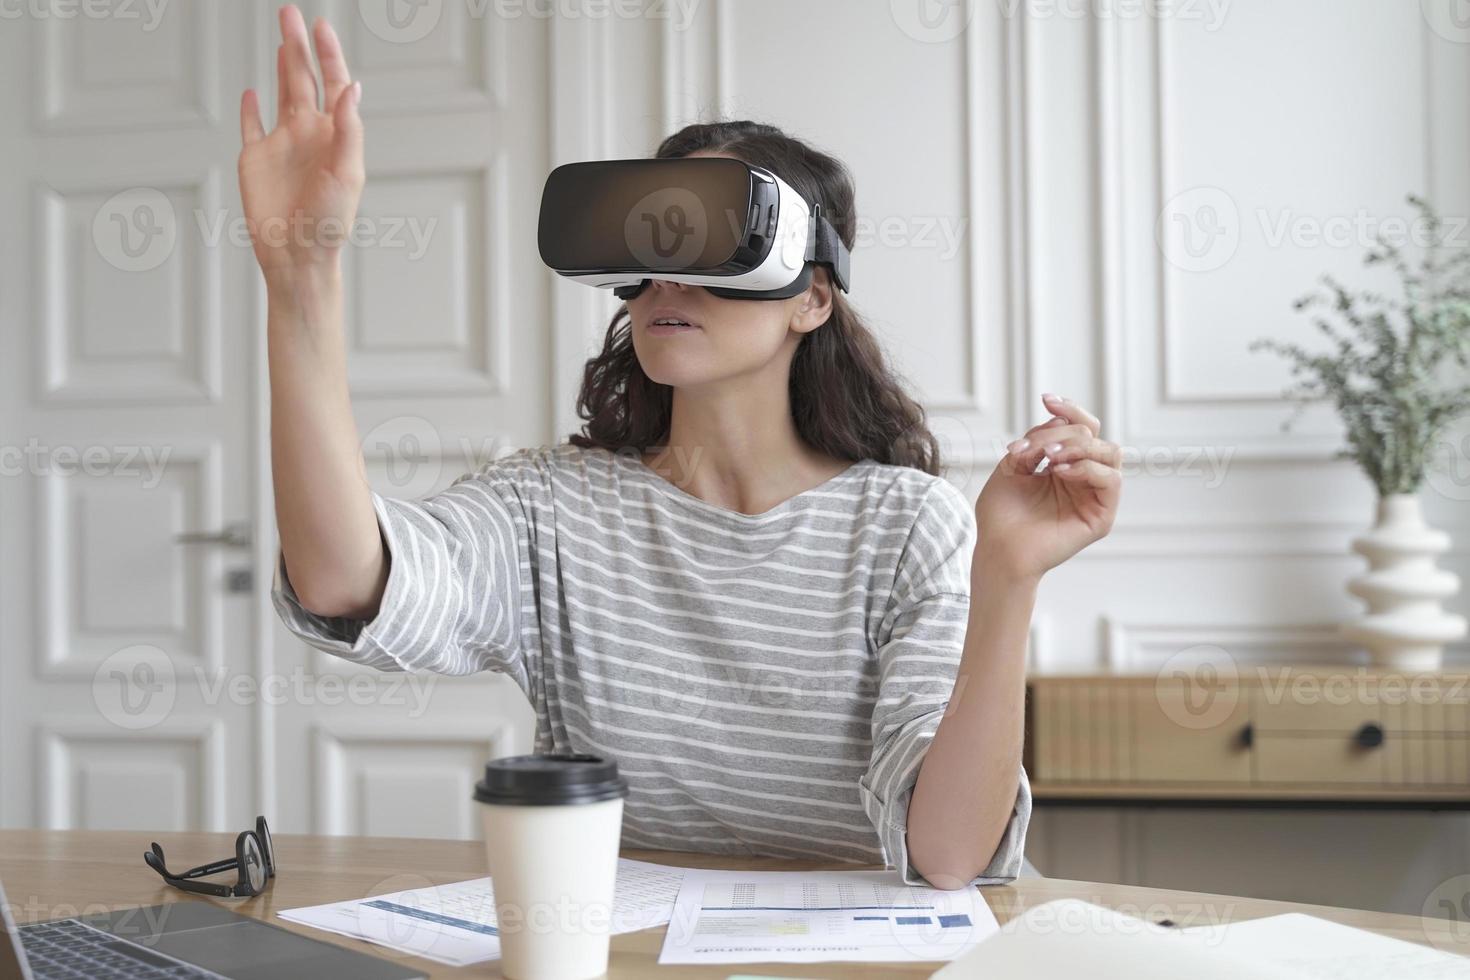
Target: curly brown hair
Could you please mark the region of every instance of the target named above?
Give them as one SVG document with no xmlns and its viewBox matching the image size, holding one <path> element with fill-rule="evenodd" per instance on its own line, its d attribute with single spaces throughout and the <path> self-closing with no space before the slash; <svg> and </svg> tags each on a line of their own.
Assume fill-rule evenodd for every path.
<svg viewBox="0 0 1470 980">
<path fill-rule="evenodd" d="M 936 476 L 940 470 L 939 444 L 927 426 L 923 408 L 908 395 L 898 377 L 890 371 L 874 334 L 841 293 L 834 290 L 830 319 L 805 335 L 794 354 L 789 383 L 793 417 L 798 433 L 808 445 L 835 458 L 856 462 L 865 459 L 915 468 Z M 600 352 L 586 362 L 577 410 L 586 425 L 569 439 L 573 445 L 619 452 L 646 451 L 667 439 L 672 411 L 672 388 L 651 381 L 641 368 L 632 342 L 631 319 L 624 303 L 611 320 Z M 854 185 L 848 169 L 838 160 L 768 124 L 742 120 L 692 124 L 663 140 L 655 157 L 676 159 L 697 151 L 721 152 L 776 173 L 810 202 L 818 202 L 848 248 L 853 248 L 855 234 Z"/>
</svg>

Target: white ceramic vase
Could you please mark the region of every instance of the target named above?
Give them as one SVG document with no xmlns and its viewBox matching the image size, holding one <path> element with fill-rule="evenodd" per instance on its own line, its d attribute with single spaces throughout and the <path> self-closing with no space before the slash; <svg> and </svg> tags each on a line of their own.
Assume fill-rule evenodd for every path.
<svg viewBox="0 0 1470 980">
<path fill-rule="evenodd" d="M 1368 559 L 1369 571 L 1348 581 L 1348 591 L 1366 601 L 1366 614 L 1341 625 L 1344 638 L 1368 648 L 1375 664 L 1410 671 L 1431 671 L 1440 668 L 1444 645 L 1465 637 L 1468 628 L 1464 617 L 1444 612 L 1441 602 L 1459 592 L 1459 576 L 1436 567 L 1435 558 L 1450 547 L 1450 536 L 1425 524 L 1419 499 L 1411 494 L 1397 494 L 1379 498 L 1375 528 L 1352 541 L 1352 549 Z"/>
</svg>

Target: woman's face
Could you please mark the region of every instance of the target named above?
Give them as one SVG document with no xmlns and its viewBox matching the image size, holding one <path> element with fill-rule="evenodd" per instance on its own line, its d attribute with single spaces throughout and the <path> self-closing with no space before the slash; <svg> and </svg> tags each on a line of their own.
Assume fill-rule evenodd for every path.
<svg viewBox="0 0 1470 980">
<path fill-rule="evenodd" d="M 785 300 L 751 300 L 716 297 L 703 287 L 652 279 L 640 294 L 628 301 L 633 345 L 643 371 L 654 382 L 675 387 L 694 387 L 758 373 L 764 369 L 782 369 L 782 380 L 801 336 L 825 322 L 830 313 L 831 298 L 825 270 L 818 269 L 810 289 Z M 691 156 L 728 156 L 701 152 Z M 682 325 L 660 321 L 679 320 Z"/>
</svg>

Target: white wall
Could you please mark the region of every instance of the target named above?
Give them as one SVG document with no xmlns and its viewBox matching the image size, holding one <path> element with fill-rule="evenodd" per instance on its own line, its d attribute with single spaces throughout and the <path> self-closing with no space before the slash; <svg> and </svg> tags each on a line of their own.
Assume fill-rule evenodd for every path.
<svg viewBox="0 0 1470 980">
<path fill-rule="evenodd" d="M 1349 612 L 1347 539 L 1371 518 L 1372 491 L 1348 464 L 1331 460 L 1338 430 L 1321 410 L 1282 434 L 1281 365 L 1244 349 L 1255 336 L 1308 337 L 1289 304 L 1325 270 L 1359 281 L 1365 230 L 1404 212 L 1407 191 L 1427 192 L 1448 215 L 1470 215 L 1470 25 L 1458 0 L 1180 0 L 1176 4 L 903 0 L 692 0 L 428 3 L 395 25 L 373 4 L 323 0 L 363 81 L 370 181 L 364 206 L 382 234 L 348 263 L 353 399 L 379 488 L 417 494 L 444 484 L 484 451 L 565 437 L 582 359 L 607 322 L 609 296 L 554 279 L 535 260 L 533 217 L 545 171 L 571 159 L 645 155 L 678 124 L 719 112 L 775 122 L 841 156 L 856 174 L 865 235 L 853 257 L 854 301 L 870 316 L 947 442 L 955 480 L 976 491 L 1003 444 L 1040 418 L 1038 393 L 1059 390 L 1095 408 L 1109 437 L 1147 456 L 1132 470 L 1115 534 L 1048 579 L 1034 626 L 1036 670 L 1152 669 L 1182 648 L 1212 643 L 1244 662 L 1346 659 L 1332 625 Z M 272 552 L 260 291 L 247 248 L 204 240 L 195 213 L 237 215 L 235 97 L 249 83 L 273 106 L 272 18 L 267 4 L 172 0 L 159 24 L 28 14 L 0 21 L 0 213 L 17 232 L 0 237 L 0 446 L 101 447 L 110 463 L 90 477 L 32 461 L 0 481 L 0 823 L 233 828 L 263 808 L 286 830 L 468 834 L 468 769 L 486 753 L 528 746 L 529 715 L 500 678 L 442 681 L 416 694 L 309 654 L 276 625 L 264 595 Z M 1470 864 L 1463 816 L 1041 813 L 1031 855 L 1048 873 L 1418 910 L 1435 884 Z M 108 236 L 110 215 L 136 216 L 135 187 L 156 189 L 171 205 L 176 239 L 153 268 L 134 269 Z M 1430 517 L 1461 540 L 1443 564 L 1467 575 L 1469 464 L 1425 490 Z M 248 550 L 178 549 L 170 537 L 234 519 L 255 526 Z M 168 709 L 139 727 L 119 699 L 158 670 L 174 672 Z M 120 465 L 130 448 L 172 449 L 169 476 L 153 488 Z M 390 242 L 393 219 L 438 221 L 422 257 Z M 308 692 L 275 699 L 249 691 L 264 676 Z M 227 593 L 225 573 L 253 570 L 255 593 Z"/>
</svg>

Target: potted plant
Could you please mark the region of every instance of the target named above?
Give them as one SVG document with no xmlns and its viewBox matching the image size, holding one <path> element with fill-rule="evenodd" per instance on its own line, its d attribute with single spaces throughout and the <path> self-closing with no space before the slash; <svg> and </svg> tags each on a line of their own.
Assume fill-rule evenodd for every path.
<svg viewBox="0 0 1470 980">
<path fill-rule="evenodd" d="M 1380 235 L 1364 264 L 1391 267 L 1402 287 L 1402 297 L 1350 290 L 1333 277 L 1324 277 L 1322 289 L 1295 302 L 1295 309 L 1309 313 L 1329 344 L 1316 353 L 1296 344 L 1267 339 L 1255 341 L 1250 349 L 1274 351 L 1290 362 L 1295 384 L 1284 394 L 1298 404 L 1294 419 L 1309 402 L 1331 400 L 1344 426 L 1348 445 L 1338 456 L 1354 460 L 1379 493 L 1376 527 L 1352 542 L 1353 549 L 1368 559 L 1369 571 L 1349 581 L 1348 590 L 1366 602 L 1366 614 L 1342 625 L 1345 638 L 1368 648 L 1375 662 L 1414 671 L 1438 668 L 1444 645 L 1466 635 L 1466 619 L 1444 612 L 1440 603 L 1459 592 L 1458 576 L 1435 567 L 1435 556 L 1449 549 L 1449 536 L 1426 525 L 1417 495 L 1429 472 L 1435 448 L 1449 445 L 1444 433 L 1455 420 L 1470 411 L 1470 386 L 1465 379 L 1470 364 L 1470 248 L 1451 248 L 1445 223 L 1427 202 L 1411 195 L 1422 252 L 1414 263 L 1400 244 Z"/>
</svg>

